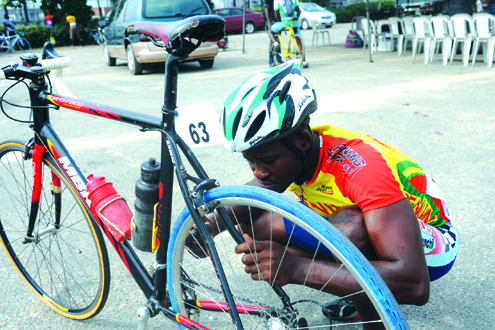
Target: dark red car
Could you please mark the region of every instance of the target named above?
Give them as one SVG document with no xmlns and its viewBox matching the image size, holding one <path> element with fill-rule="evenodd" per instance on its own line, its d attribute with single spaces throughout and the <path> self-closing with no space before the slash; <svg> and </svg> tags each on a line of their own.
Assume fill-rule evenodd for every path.
<svg viewBox="0 0 495 330">
<path fill-rule="evenodd" d="M 220 16 L 225 19 L 226 25 L 225 32 L 242 31 L 244 8 L 231 7 L 229 8 L 223 8 L 215 9 L 214 13 Z M 245 32 L 249 34 L 255 32 L 257 28 L 261 28 L 265 26 L 265 21 L 262 13 L 254 13 L 246 9 L 245 28 Z"/>
</svg>

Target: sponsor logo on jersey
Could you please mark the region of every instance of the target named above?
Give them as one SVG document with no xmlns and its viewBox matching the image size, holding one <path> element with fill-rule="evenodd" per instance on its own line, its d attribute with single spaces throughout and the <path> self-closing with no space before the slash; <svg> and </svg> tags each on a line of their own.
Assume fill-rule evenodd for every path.
<svg viewBox="0 0 495 330">
<path fill-rule="evenodd" d="M 327 161 L 338 165 L 346 177 L 347 180 L 349 180 L 363 167 L 367 165 L 366 161 L 354 150 L 345 143 L 342 143 L 332 149 L 329 149 L 327 156 Z"/>
<path fill-rule="evenodd" d="M 330 186 L 322 185 L 316 189 L 316 191 L 321 192 L 325 194 L 333 195 L 333 186 Z"/>
</svg>

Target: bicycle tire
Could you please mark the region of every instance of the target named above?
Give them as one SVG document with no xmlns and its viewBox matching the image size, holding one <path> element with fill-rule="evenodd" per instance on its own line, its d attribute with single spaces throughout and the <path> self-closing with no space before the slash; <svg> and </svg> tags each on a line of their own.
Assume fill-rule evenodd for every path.
<svg viewBox="0 0 495 330">
<path fill-rule="evenodd" d="M 303 38 L 298 34 L 294 34 L 291 41 L 289 46 L 290 48 L 290 53 L 295 55 L 295 59 L 299 61 L 301 68 L 306 67 L 305 62 L 306 64 L 305 54 L 306 56 L 305 47 L 305 46 Z M 301 50 L 299 46 L 298 46 L 297 40 L 301 40 L 300 41 L 302 48 Z"/>
<path fill-rule="evenodd" d="M 82 40 L 84 45 L 89 46 L 94 45 L 96 43 L 96 39 L 94 37 L 91 33 L 92 32 L 85 32 L 84 31 Z"/>
<path fill-rule="evenodd" d="M 21 51 L 27 51 L 31 50 L 31 46 L 28 40 L 24 38 L 19 38 L 16 43 L 17 48 Z"/>
<path fill-rule="evenodd" d="M 21 243 L 26 236 L 30 210 L 32 185 L 31 180 L 31 159 L 24 160 L 23 155 L 25 148 L 23 142 L 11 140 L 0 143 L 0 242 L 8 257 L 23 280 L 39 299 L 57 313 L 72 319 L 88 319 L 98 314 L 102 309 L 107 299 L 110 287 L 110 270 L 107 252 L 101 231 L 87 210 L 75 189 L 61 172 L 56 162 L 50 154 L 46 153 L 43 160 L 43 183 L 39 210 L 33 235 L 38 240 L 25 244 Z M 61 200 L 61 220 L 58 228 L 54 227 L 56 213 L 53 194 L 49 187 L 52 173 L 59 177 L 62 185 Z"/>
<path fill-rule="evenodd" d="M 370 263 L 337 229 L 312 211 L 286 197 L 264 189 L 244 186 L 232 186 L 213 189 L 207 192 L 203 198 L 208 202 L 219 202 L 218 206 L 243 205 L 264 209 L 283 216 L 303 228 L 316 238 L 335 255 L 359 282 L 379 313 L 384 326 L 388 329 L 409 329 L 408 324 L 398 304 L 386 285 Z M 184 290 L 195 290 L 198 301 L 206 299 L 219 303 L 223 301 L 214 269 L 208 259 L 196 259 L 185 249 L 185 240 L 194 224 L 186 208 L 178 217 L 171 232 L 167 258 L 167 274 L 169 293 L 174 311 L 187 316 L 193 313 L 191 318 L 202 325 L 216 329 L 234 329 L 228 313 L 214 312 L 200 310 L 183 302 Z M 244 266 L 240 261 L 240 256 L 232 252 L 236 245 L 230 235 L 223 233 L 216 236 L 214 240 L 232 291 L 236 304 L 251 304 L 257 310 L 272 307 L 271 311 L 280 311 L 282 304 L 266 281 L 252 281 L 249 275 L 244 272 Z M 302 302 L 294 306 L 299 314 L 297 322 L 304 324 L 303 320 L 309 322 L 307 329 L 328 327 L 333 321 L 323 316 L 320 306 Z M 298 285 L 287 285 L 283 287 L 292 302 L 310 297 L 322 304 L 337 298 L 321 291 Z M 264 312 L 261 317 L 245 314 L 240 314 L 245 329 L 269 329 L 286 316 L 281 311 L 278 317 Z M 356 323 L 341 323 L 339 327 L 349 325 L 356 328 Z M 283 328 L 299 329 L 295 323 L 293 326 Z M 201 266 L 208 269 L 198 271 Z"/>
<path fill-rule="evenodd" d="M 2 41 L 1 45 L 0 43 L 0 54 L 4 54 L 8 53 L 11 49 L 11 48 L 8 43 L 6 39 L 4 38 Z"/>
</svg>

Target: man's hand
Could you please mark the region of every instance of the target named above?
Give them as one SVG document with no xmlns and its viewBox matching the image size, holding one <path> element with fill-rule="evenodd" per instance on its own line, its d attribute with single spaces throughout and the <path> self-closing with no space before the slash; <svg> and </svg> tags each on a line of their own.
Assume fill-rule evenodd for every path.
<svg viewBox="0 0 495 330">
<path fill-rule="evenodd" d="M 279 244 L 273 241 L 255 241 L 249 236 L 245 234 L 246 243 L 239 244 L 235 249 L 236 254 L 244 254 L 242 261 L 245 265 L 245 272 L 251 275 L 252 280 L 265 281 L 279 286 L 283 286 L 292 282 L 292 274 L 297 271 L 299 259 L 288 252 L 284 254 L 285 248 Z"/>
<path fill-rule="evenodd" d="M 186 238 L 185 243 L 186 248 L 187 247 L 188 251 L 193 257 L 198 258 L 204 258 L 208 256 L 205 244 L 200 236 L 199 230 L 195 226 L 190 232 Z M 212 226 L 207 217 L 203 217 L 206 227 L 209 233 L 214 237 Z"/>
</svg>

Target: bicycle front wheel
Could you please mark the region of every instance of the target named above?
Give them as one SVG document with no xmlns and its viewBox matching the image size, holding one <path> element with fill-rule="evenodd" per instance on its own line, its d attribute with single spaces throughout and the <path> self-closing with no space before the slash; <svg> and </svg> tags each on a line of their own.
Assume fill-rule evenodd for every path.
<svg viewBox="0 0 495 330">
<path fill-rule="evenodd" d="M 93 35 L 89 32 L 85 33 L 83 33 L 83 37 L 82 40 L 84 45 L 90 46 L 95 44 L 96 42 L 96 40 Z"/>
<path fill-rule="evenodd" d="M 2 43 L 0 45 L 0 54 L 4 54 L 8 53 L 11 49 L 11 48 L 8 43 L 7 39 L 3 38 L 2 41 Z M 1 36 L 0 38 L 2 38 Z"/>
<path fill-rule="evenodd" d="M 295 59 L 299 61 L 301 68 L 305 68 L 307 67 L 305 55 L 306 55 L 305 48 L 304 40 L 302 38 L 299 34 L 294 34 L 292 38 L 289 43 L 289 53 L 290 53 L 292 57 L 291 59 Z"/>
<path fill-rule="evenodd" d="M 54 159 L 46 152 L 43 162 L 43 182 L 38 214 L 32 235 L 27 238 L 27 233 L 31 204 L 32 185 L 31 181 L 32 162 L 29 156 L 27 161 L 23 158 L 25 147 L 21 141 L 7 141 L 0 144 L 0 241 L 8 257 L 23 280 L 39 299 L 59 314 L 74 319 L 85 319 L 95 316 L 103 307 L 107 299 L 110 286 L 110 277 L 107 251 L 100 230 L 84 206 L 82 200 L 67 179 L 61 173 Z M 58 179 L 61 183 L 61 189 L 51 189 L 49 185 Z"/>
<path fill-rule="evenodd" d="M 328 275 L 328 282 L 320 290 L 298 285 L 287 285 L 283 287 L 291 302 L 292 309 L 285 307 L 268 282 L 251 280 L 251 275 L 244 273 L 244 266 L 241 262 L 242 255 L 235 255 L 234 250 L 236 244 L 229 234 L 225 232 L 215 237 L 214 241 L 239 313 L 245 329 L 327 329 L 331 326 L 348 326 L 356 328 L 356 323 L 337 323 L 324 316 L 322 309 L 323 304 L 338 298 L 323 291 L 339 271 L 348 270 L 360 284 L 363 290 L 372 302 L 380 315 L 380 319 L 373 322 L 382 322 L 386 329 L 408 329 L 408 325 L 402 312 L 392 294 L 376 271 L 358 250 L 332 225 L 307 208 L 286 197 L 267 190 L 244 186 L 230 186 L 211 190 L 205 194 L 205 201 L 213 201 L 230 212 L 233 205 L 242 205 L 247 207 L 250 215 L 253 208 L 268 211 L 271 216 L 280 215 L 295 225 L 305 230 L 323 246 L 331 251 L 342 263 L 337 272 Z M 223 299 L 214 268 L 208 258 L 201 259 L 195 258 L 185 244 L 186 238 L 191 239 L 191 232 L 193 221 L 187 209 L 180 214 L 171 233 L 167 259 L 167 274 L 170 297 L 175 311 L 207 327 L 217 329 L 235 329 Z M 313 261 L 320 256 L 313 252 L 308 252 Z M 292 244 L 290 239 L 284 246 L 286 251 Z M 236 223 L 236 214 L 230 220 Z M 266 228 L 267 233 L 271 233 L 271 228 Z M 276 272 L 276 266 L 271 269 Z"/>
<path fill-rule="evenodd" d="M 16 42 L 16 46 L 18 50 L 22 51 L 26 51 L 31 50 L 31 46 L 28 40 L 24 38 L 18 38 L 20 39 Z"/>
</svg>

